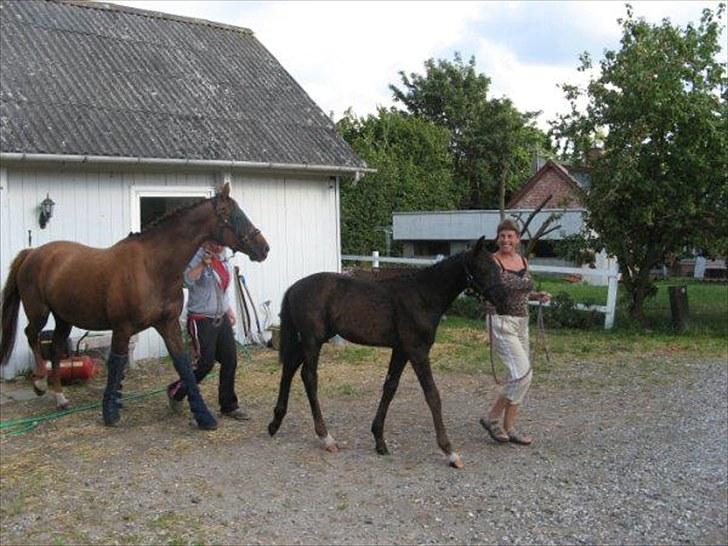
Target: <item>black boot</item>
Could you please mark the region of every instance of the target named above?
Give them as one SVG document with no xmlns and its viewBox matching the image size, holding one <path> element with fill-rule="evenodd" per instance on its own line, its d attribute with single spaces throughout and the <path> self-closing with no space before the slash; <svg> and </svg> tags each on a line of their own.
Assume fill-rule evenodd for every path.
<svg viewBox="0 0 728 546">
<path fill-rule="evenodd" d="M 107 378 L 107 383 L 102 402 L 102 408 L 103 418 L 105 425 L 110 426 L 117 424 L 120 418 L 120 410 L 122 406 L 121 395 L 122 382 L 126 365 L 128 361 L 128 355 L 118 355 L 111 352 L 107 364 L 108 375 Z"/>
</svg>

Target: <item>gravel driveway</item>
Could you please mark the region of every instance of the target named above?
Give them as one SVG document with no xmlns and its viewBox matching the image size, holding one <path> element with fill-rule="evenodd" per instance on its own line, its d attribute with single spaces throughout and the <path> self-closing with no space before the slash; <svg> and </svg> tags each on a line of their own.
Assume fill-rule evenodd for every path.
<svg viewBox="0 0 728 546">
<path fill-rule="evenodd" d="M 254 382 L 247 403 L 253 419 L 246 423 L 224 420 L 217 432 L 205 433 L 188 428 L 187 418 L 169 414 L 161 394 L 127 406 L 120 428 L 104 429 L 96 411 L 78 413 L 41 426 L 26 435 L 1 440 L 1 544 L 143 543 L 182 544 L 273 544 L 492 543 L 727 544 L 728 450 L 727 366 L 725 362 L 653 363 L 647 373 L 637 356 L 634 362 L 618 365 L 569 363 L 535 380 L 522 414 L 522 428 L 537 437 L 533 447 L 498 445 L 486 438 L 478 423 L 495 388 L 490 378 L 435 370 L 448 431 L 466 463 L 464 471 L 450 469 L 436 447 L 430 415 L 411 368 L 405 372 L 384 428 L 392 456 L 380 457 L 374 451 L 369 427 L 376 408 L 385 367 L 363 368 L 340 385 L 322 375 L 322 404 L 331 432 L 348 447 L 337 455 L 323 452 L 314 439 L 311 418 L 299 379 L 295 381 L 289 413 L 275 439 L 266 435 L 279 375 L 269 364 L 242 370 L 241 383 Z M 3 419 L 50 409 L 50 401 L 39 399 L 18 410 L 3 409 Z M 208 401 L 215 401 L 215 381 L 202 387 Z M 125 387 L 131 390 L 139 372 L 131 373 Z"/>
</svg>

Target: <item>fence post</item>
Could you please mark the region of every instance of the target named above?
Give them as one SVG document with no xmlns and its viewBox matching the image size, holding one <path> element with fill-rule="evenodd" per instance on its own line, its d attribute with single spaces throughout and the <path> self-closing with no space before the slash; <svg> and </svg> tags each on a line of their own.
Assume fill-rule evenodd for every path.
<svg viewBox="0 0 728 546">
<path fill-rule="evenodd" d="M 372 253 L 372 268 L 374 269 L 378 269 L 379 267 L 379 251 L 375 250 Z"/>
<path fill-rule="evenodd" d="M 608 291 L 604 327 L 606 329 L 611 329 L 614 324 L 617 297 L 619 269 L 617 263 L 611 263 L 609 267 L 608 284 Z"/>
</svg>

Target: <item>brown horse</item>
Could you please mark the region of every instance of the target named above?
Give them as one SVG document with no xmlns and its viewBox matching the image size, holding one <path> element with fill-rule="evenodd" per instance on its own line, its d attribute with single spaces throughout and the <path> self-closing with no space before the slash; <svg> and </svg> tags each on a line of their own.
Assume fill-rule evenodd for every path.
<svg viewBox="0 0 728 546">
<path fill-rule="evenodd" d="M 199 392 L 184 344 L 178 320 L 183 306 L 183 270 L 202 242 L 210 239 L 248 255 L 253 261 L 264 261 L 269 250 L 266 240 L 229 195 L 230 186 L 226 183 L 221 192 L 215 196 L 174 212 L 141 233 L 133 234 L 104 250 L 66 241 L 51 242 L 36 249 L 24 249 L 14 259 L 3 291 L 2 312 L 2 338 L 0 342 L 0 364 L 6 364 L 14 344 L 19 306 L 21 301 L 29 322 L 24 332 L 37 361 L 36 374 L 45 375 L 45 364 L 40 354 L 39 335 L 51 312 L 55 320 L 52 347 L 52 388 L 60 405 L 67 405 L 60 383 L 59 361 L 72 326 L 90 330 L 112 330 L 111 352 L 107 363 L 108 375 L 102 406 L 105 425 L 114 425 L 119 421 L 121 404 L 121 383 L 128 358 L 128 346 L 131 335 L 151 327 L 155 328 L 164 340 L 177 372 L 188 389 L 190 407 L 200 428 L 211 429 L 216 428 L 216 420 L 208 410 Z"/>
<path fill-rule="evenodd" d="M 286 413 L 292 377 L 302 363 L 301 375 L 312 411 L 316 434 L 328 451 L 337 451 L 337 444 L 328 432 L 317 398 L 317 367 L 321 345 L 337 334 L 352 342 L 365 345 L 388 347 L 393 349 L 380 403 L 371 428 L 379 455 L 389 453 L 383 436 L 384 423 L 388 407 L 395 393 L 405 364 L 411 362 L 432 413 L 438 444 L 453 467 L 462 468 L 462 462 L 458 454 L 453 451 L 443 423 L 440 396 L 432 375 L 429 354 L 442 315 L 465 288 L 473 288 L 494 303 L 501 313 L 506 299 L 506 291 L 500 280 L 499 270 L 481 238 L 471 250 L 454 256 L 413 274 L 375 281 L 332 273 L 318 273 L 299 280 L 288 289 L 282 301 L 279 357 L 283 367 L 274 418 L 268 429 L 271 436 L 277 432 Z"/>
</svg>

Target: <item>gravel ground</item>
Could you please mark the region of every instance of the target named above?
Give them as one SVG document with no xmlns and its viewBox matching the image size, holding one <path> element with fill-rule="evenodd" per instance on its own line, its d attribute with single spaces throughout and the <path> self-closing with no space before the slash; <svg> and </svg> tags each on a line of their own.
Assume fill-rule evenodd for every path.
<svg viewBox="0 0 728 546">
<path fill-rule="evenodd" d="M 321 398 L 330 431 L 348 447 L 336 455 L 319 449 L 300 380 L 296 380 L 290 410 L 276 438 L 270 439 L 265 430 L 272 413 L 277 373 L 267 373 L 268 387 L 247 400 L 252 420 L 245 423 L 224 420 L 217 432 L 205 433 L 188 428 L 187 418 L 168 414 L 161 395 L 127 405 L 121 427 L 104 429 L 96 412 L 82 412 L 43 425 L 25 435 L 1 440 L 1 544 L 151 543 L 174 544 L 380 544 L 384 543 L 615 544 L 726 544 L 728 540 L 728 447 L 727 366 L 725 362 L 665 362 L 645 370 L 637 359 L 622 366 L 573 362 L 535 380 L 519 423 L 537 439 L 533 446 L 498 445 L 487 439 L 477 422 L 495 390 L 491 379 L 464 374 L 435 372 L 450 437 L 464 458 L 465 470 L 451 470 L 436 447 L 430 415 L 411 368 L 406 371 L 389 413 L 385 432 L 392 456 L 380 457 L 374 451 L 369 426 L 377 406 L 384 367 L 372 367 L 366 380 L 360 375 L 347 378 L 346 388 L 324 389 Z M 203 389 L 209 402 L 214 400 L 214 382 Z M 30 415 L 39 412 L 39 401 L 22 409 Z M 246 372 L 241 373 L 241 392 L 245 392 Z"/>
</svg>

